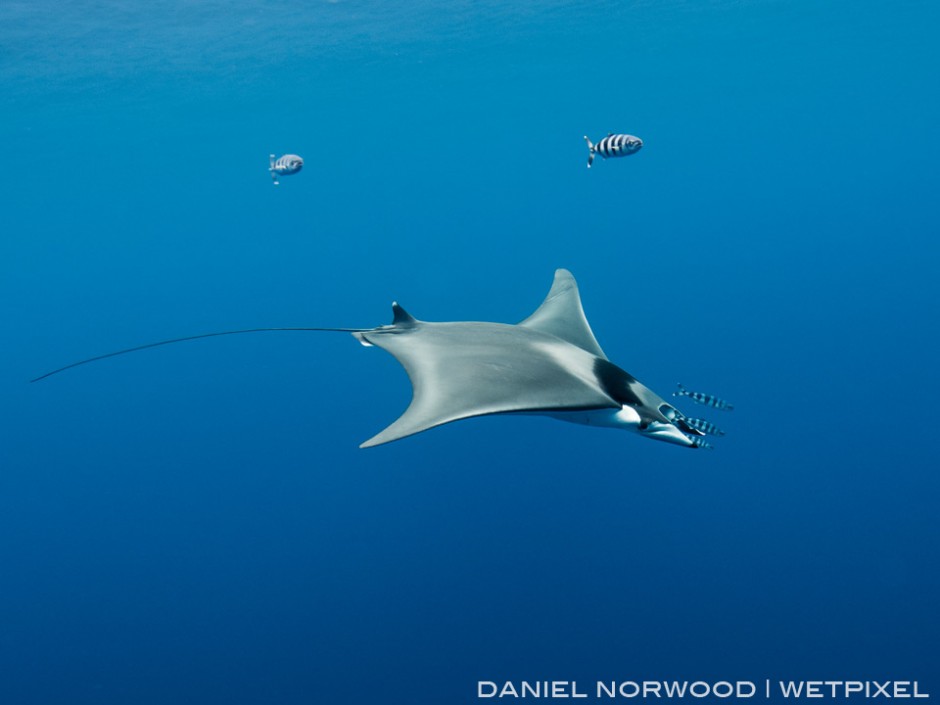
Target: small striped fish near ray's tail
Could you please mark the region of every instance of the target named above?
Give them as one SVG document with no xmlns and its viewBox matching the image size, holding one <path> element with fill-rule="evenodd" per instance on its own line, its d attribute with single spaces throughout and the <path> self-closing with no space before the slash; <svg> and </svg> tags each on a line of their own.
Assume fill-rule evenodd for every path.
<svg viewBox="0 0 940 705">
<path fill-rule="evenodd" d="M 735 407 L 728 402 L 716 396 L 699 392 L 688 390 L 680 383 L 676 392 L 672 393 L 674 397 L 687 397 L 696 403 L 711 407 L 719 410 L 732 411 Z"/>
</svg>

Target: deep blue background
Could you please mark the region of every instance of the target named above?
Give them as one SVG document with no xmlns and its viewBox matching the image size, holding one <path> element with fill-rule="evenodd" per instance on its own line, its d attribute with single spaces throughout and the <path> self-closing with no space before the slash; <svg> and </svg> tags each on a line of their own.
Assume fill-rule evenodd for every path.
<svg viewBox="0 0 940 705">
<path fill-rule="evenodd" d="M 0 703 L 471 703 L 480 679 L 798 678 L 916 679 L 937 698 L 940 573 L 937 455 L 940 100 L 940 10 L 934 2 L 455 2 L 446 7 L 429 1 L 67 3 L 42 0 L 0 4 L 0 230 Z M 577 275 L 589 319 L 609 357 L 665 396 L 677 381 L 733 400 L 736 412 L 708 415 L 730 432 L 713 453 L 693 452 L 619 433 L 530 418 L 473 419 L 367 452 L 356 448 L 408 405 L 408 379 L 392 357 L 337 334 L 284 333 L 201 341 L 106 361 L 30 386 L 27 379 L 76 359 L 166 337 L 253 326 L 370 326 L 388 322 L 393 298 L 421 319 L 519 321 L 536 308 L 561 265 Z M 597 140 L 609 131 L 637 133 L 647 145 L 636 156 L 585 167 L 584 133 Z M 302 154 L 306 169 L 273 189 L 266 170 L 268 152 Z"/>
</svg>

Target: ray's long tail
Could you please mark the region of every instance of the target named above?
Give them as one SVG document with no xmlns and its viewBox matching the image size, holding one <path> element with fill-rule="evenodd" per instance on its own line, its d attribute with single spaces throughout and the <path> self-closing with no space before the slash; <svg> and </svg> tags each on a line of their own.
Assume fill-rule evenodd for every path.
<svg viewBox="0 0 940 705">
<path fill-rule="evenodd" d="M 72 368 L 105 359 L 129 353 L 170 344 L 206 338 L 247 333 L 279 331 L 308 331 L 341 332 L 355 333 L 371 330 L 367 328 L 337 328 L 303 327 L 280 327 L 276 328 L 257 328 L 208 333 L 166 340 L 150 343 L 100 355 L 69 364 L 34 378 L 30 382 L 36 382 Z"/>
</svg>

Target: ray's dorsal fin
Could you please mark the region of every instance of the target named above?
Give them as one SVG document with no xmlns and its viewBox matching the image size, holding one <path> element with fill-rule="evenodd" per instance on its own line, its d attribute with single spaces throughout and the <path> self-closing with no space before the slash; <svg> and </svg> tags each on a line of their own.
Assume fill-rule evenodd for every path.
<svg viewBox="0 0 940 705">
<path fill-rule="evenodd" d="M 534 313 L 519 324 L 520 325 L 553 335 L 601 358 L 607 360 L 606 356 L 596 340 L 583 311 L 577 284 L 572 274 L 567 269 L 558 269 L 555 273 L 554 282 L 545 300 Z"/>
<path fill-rule="evenodd" d="M 392 303 L 393 319 L 392 325 L 399 327 L 413 327 L 419 322 L 402 307 L 396 301 Z"/>
</svg>

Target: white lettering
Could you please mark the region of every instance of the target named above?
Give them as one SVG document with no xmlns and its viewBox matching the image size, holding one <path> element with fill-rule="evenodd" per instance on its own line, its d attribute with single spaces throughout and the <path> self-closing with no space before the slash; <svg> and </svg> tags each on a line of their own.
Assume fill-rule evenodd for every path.
<svg viewBox="0 0 940 705">
<path fill-rule="evenodd" d="M 635 697 L 640 694 L 640 689 L 639 685 L 635 682 L 630 681 L 626 681 L 621 683 L 619 688 L 619 692 L 622 697 L 630 698 Z M 628 693 L 628 687 L 632 687 L 633 691 L 632 693 Z"/>
<path fill-rule="evenodd" d="M 679 699 L 690 697 L 697 699 L 712 697 L 719 699 L 746 699 L 754 697 L 758 687 L 753 681 L 739 681 L 721 680 L 713 682 L 703 681 L 612 681 L 595 681 L 596 699 L 608 698 Z M 781 696 L 786 699 L 817 698 L 848 699 L 854 696 L 867 699 L 879 698 L 930 698 L 930 694 L 921 690 L 918 682 L 910 680 L 864 681 L 812 680 L 808 681 L 776 681 Z M 481 680 L 476 682 L 478 699 L 497 698 L 546 698 L 559 699 L 574 698 L 585 699 L 590 697 L 588 692 L 579 690 L 577 681 L 509 681 L 501 682 Z M 766 680 L 767 699 L 771 699 L 772 681 Z"/>
<path fill-rule="evenodd" d="M 487 681 L 478 681 L 478 698 L 487 698 L 495 696 L 497 692 L 497 687 L 495 682 Z M 484 692 L 484 688 L 491 688 L 490 692 L 486 693 Z"/>
<path fill-rule="evenodd" d="M 792 681 L 786 682 L 780 681 L 781 691 L 784 697 L 788 698 L 793 697 L 797 698 L 801 697 L 804 684 L 803 682 L 796 682 Z"/>
<path fill-rule="evenodd" d="M 687 682 L 678 682 L 674 681 L 672 682 L 664 682 L 664 687 L 667 698 L 684 697 L 687 686 Z"/>
<path fill-rule="evenodd" d="M 537 698 L 541 696 L 541 682 L 537 681 L 534 687 L 528 681 L 523 681 L 521 684 L 521 697 L 526 697 L 530 695 Z"/>
<path fill-rule="evenodd" d="M 720 681 L 712 685 L 712 691 L 715 697 L 722 698 L 730 697 L 734 692 L 734 688 L 729 681 Z"/>
</svg>

